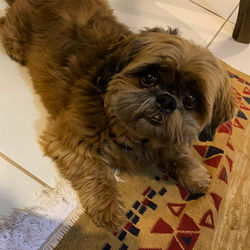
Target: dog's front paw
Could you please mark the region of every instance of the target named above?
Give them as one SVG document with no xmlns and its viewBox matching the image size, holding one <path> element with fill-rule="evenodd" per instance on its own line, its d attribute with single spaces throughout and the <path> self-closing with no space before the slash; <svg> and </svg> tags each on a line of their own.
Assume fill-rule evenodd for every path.
<svg viewBox="0 0 250 250">
<path fill-rule="evenodd" d="M 102 204 L 98 204 L 98 207 L 92 209 L 91 213 L 90 214 L 94 223 L 98 226 L 102 227 L 109 231 L 114 232 L 119 231 L 126 222 L 126 219 L 123 205 L 121 201 L 117 200 L 111 200 L 107 202 L 105 202 L 107 206 L 102 206 Z"/>
<path fill-rule="evenodd" d="M 201 165 L 200 167 L 190 169 L 184 174 L 186 175 L 182 175 L 179 179 L 180 184 L 189 191 L 194 194 L 200 193 L 204 193 L 207 190 L 210 183 L 210 180 L 211 178 L 206 168 Z"/>
</svg>

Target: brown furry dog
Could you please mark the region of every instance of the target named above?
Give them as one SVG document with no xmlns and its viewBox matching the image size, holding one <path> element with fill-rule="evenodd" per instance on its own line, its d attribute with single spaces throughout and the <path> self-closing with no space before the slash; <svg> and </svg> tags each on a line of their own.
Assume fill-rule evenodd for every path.
<svg viewBox="0 0 250 250">
<path fill-rule="evenodd" d="M 117 230 L 124 221 L 123 206 L 111 168 L 134 169 L 152 164 L 157 165 L 164 171 L 175 177 L 185 188 L 194 193 L 204 192 L 208 187 L 210 179 L 207 171 L 198 160 L 191 157 L 189 150 L 191 143 L 199 137 L 202 140 L 212 139 L 215 129 L 224 121 L 231 118 L 233 111 L 233 101 L 231 89 L 226 73 L 220 64 L 209 51 L 182 38 L 172 29 L 164 30 L 159 28 L 147 29 L 137 34 L 132 33 L 126 26 L 118 22 L 104 0 L 8 0 L 10 5 L 5 17 L 1 19 L 1 39 L 7 53 L 12 58 L 28 67 L 36 90 L 50 114 L 48 126 L 42 137 L 42 144 L 46 154 L 54 160 L 63 176 L 71 181 L 73 188 L 77 190 L 82 204 L 93 218 L 94 222 L 110 230 Z"/>
</svg>

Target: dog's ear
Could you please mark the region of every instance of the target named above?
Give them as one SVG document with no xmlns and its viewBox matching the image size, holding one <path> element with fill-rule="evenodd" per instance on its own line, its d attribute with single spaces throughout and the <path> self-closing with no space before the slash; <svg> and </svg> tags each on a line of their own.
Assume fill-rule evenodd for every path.
<svg viewBox="0 0 250 250">
<path fill-rule="evenodd" d="M 98 88 L 101 92 L 105 92 L 108 84 L 111 80 L 114 75 L 122 71 L 126 65 L 127 65 L 134 59 L 136 55 L 147 43 L 144 39 L 135 35 L 131 35 L 129 36 L 125 36 L 120 38 L 120 40 L 110 47 L 107 53 L 106 57 L 103 62 L 97 73 L 97 77 L 95 81 Z"/>
<path fill-rule="evenodd" d="M 236 101 L 228 75 L 226 71 L 225 70 L 221 70 L 222 74 L 222 81 L 220 85 L 220 87 L 216 95 L 213 108 L 212 116 L 210 124 L 205 127 L 201 132 L 199 136 L 199 140 L 202 141 L 212 141 L 214 137 L 216 130 L 222 123 L 232 119 L 233 118 L 235 109 Z"/>
</svg>

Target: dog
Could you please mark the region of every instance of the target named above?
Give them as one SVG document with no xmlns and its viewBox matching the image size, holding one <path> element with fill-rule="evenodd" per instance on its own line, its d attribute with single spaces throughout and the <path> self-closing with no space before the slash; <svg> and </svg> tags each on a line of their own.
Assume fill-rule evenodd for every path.
<svg viewBox="0 0 250 250">
<path fill-rule="evenodd" d="M 21 64 L 27 66 L 35 89 L 49 113 L 48 126 L 41 137 L 41 141 L 45 154 L 54 160 L 61 174 L 71 182 L 72 186 L 78 193 L 81 204 L 92 218 L 95 224 L 111 231 L 117 231 L 125 221 L 124 206 L 112 171 L 114 167 L 129 171 L 156 164 L 164 172 L 178 180 L 181 185 L 192 193 L 203 193 L 208 188 L 210 177 L 206 168 L 190 154 L 190 148 L 193 142 L 199 138 L 202 141 L 212 140 L 216 129 L 219 125 L 231 118 L 234 112 L 234 100 L 230 83 L 223 67 L 207 48 L 196 45 L 180 36 L 177 29 L 147 28 L 137 33 L 131 32 L 129 28 L 117 20 L 107 2 L 103 0 L 8 0 L 9 7 L 0 23 L 1 41 L 8 55 Z"/>
</svg>

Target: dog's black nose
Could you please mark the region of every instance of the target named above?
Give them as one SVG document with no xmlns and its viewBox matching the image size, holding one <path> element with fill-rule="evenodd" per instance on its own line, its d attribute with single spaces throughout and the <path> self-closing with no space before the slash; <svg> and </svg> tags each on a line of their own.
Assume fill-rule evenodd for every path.
<svg viewBox="0 0 250 250">
<path fill-rule="evenodd" d="M 174 111 L 177 107 L 177 104 L 175 98 L 168 94 L 161 94 L 163 95 L 158 95 L 156 98 L 156 100 L 157 106 L 166 112 L 170 113 Z"/>
</svg>

